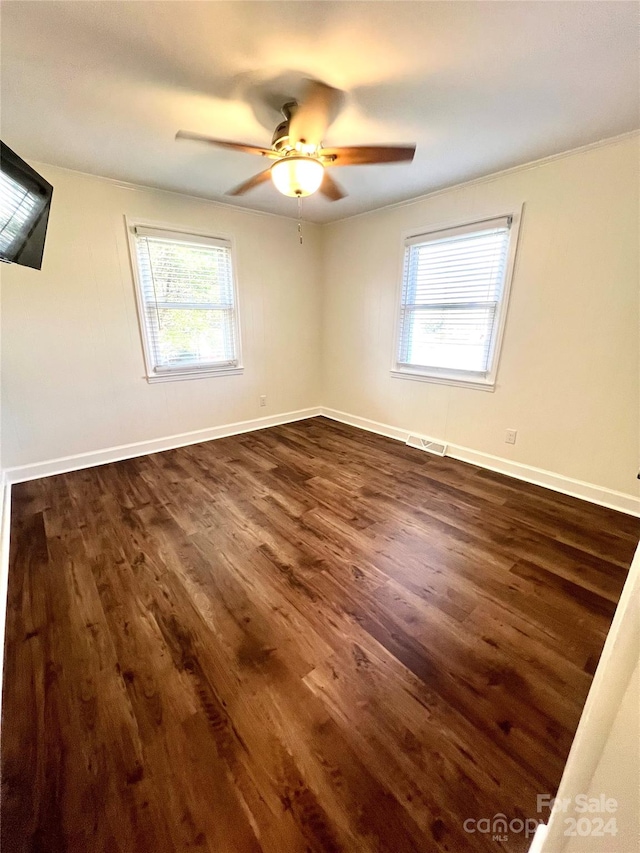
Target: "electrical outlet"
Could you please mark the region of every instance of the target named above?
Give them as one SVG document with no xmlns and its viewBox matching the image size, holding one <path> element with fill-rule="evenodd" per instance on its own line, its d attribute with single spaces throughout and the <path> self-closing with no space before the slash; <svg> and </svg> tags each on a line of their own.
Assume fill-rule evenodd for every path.
<svg viewBox="0 0 640 853">
<path fill-rule="evenodd" d="M 259 403 L 260 407 L 265 407 L 267 403 L 267 400 L 266 395 L 261 395 L 259 399 Z"/>
<path fill-rule="evenodd" d="M 517 430 L 513 429 L 507 429 L 505 436 L 505 443 L 512 444 L 512 445 L 516 443 Z"/>
</svg>

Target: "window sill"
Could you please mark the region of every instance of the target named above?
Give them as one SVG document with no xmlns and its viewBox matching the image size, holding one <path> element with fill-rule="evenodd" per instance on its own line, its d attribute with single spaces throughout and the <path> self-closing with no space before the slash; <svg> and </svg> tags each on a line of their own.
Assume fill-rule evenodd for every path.
<svg viewBox="0 0 640 853">
<path fill-rule="evenodd" d="M 179 370 L 162 372 L 152 374 L 145 377 L 148 383 L 153 384 L 161 382 L 199 379 L 220 376 L 236 375 L 244 373 L 244 368 L 239 366 L 214 369 L 206 369 L 206 368 L 187 370 Z"/>
<path fill-rule="evenodd" d="M 444 374 L 440 375 L 408 370 L 392 369 L 391 376 L 395 378 L 414 380 L 438 384 L 462 387 L 492 392 L 495 390 L 495 379 L 485 379 L 487 380 L 458 377 Z"/>
</svg>

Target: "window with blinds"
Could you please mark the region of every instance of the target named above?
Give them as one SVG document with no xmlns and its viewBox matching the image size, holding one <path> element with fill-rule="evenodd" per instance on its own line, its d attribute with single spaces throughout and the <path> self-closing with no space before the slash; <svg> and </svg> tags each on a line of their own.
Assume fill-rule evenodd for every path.
<svg viewBox="0 0 640 853">
<path fill-rule="evenodd" d="M 156 380 L 240 372 L 238 321 L 231 246 L 227 240 L 156 229 L 137 225 L 133 227 L 138 297 L 148 380 Z"/>
<path fill-rule="evenodd" d="M 26 176 L 21 184 L 5 172 L 0 172 L 0 251 L 4 257 L 11 258 L 17 256 L 27 239 L 31 231 L 35 226 L 45 207 L 47 200 L 35 183 L 29 182 Z"/>
<path fill-rule="evenodd" d="M 406 242 L 396 364 L 396 372 L 448 381 L 468 381 L 485 385 L 493 384 L 499 339 L 504 313 L 507 274 L 510 256 L 511 216 L 409 238 Z"/>
</svg>

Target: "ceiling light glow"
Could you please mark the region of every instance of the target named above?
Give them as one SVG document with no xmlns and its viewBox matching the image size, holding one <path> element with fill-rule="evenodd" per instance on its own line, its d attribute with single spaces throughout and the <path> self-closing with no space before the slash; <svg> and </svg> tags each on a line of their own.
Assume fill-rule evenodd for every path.
<svg viewBox="0 0 640 853">
<path fill-rule="evenodd" d="M 290 156 L 277 161 L 271 168 L 271 175 L 274 185 L 282 194 L 292 197 L 303 197 L 311 195 L 319 189 L 324 176 L 324 166 L 320 161 L 306 156 Z"/>
</svg>

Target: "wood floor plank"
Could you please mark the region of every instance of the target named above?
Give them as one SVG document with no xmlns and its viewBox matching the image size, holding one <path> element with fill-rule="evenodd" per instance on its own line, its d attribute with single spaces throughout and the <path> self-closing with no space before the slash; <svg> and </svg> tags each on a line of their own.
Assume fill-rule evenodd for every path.
<svg viewBox="0 0 640 853">
<path fill-rule="evenodd" d="M 537 818 L 536 795 L 555 791 L 640 530 L 638 520 L 447 458 L 432 457 L 397 442 L 321 418 L 314 419 L 14 486 L 3 709 L 1 849 L 19 853 L 170 853 L 195 849 L 219 853 L 390 853 L 452 851 L 525 853 L 530 842 L 520 833 L 501 839 L 465 831 L 464 820 L 484 817 Z"/>
</svg>

